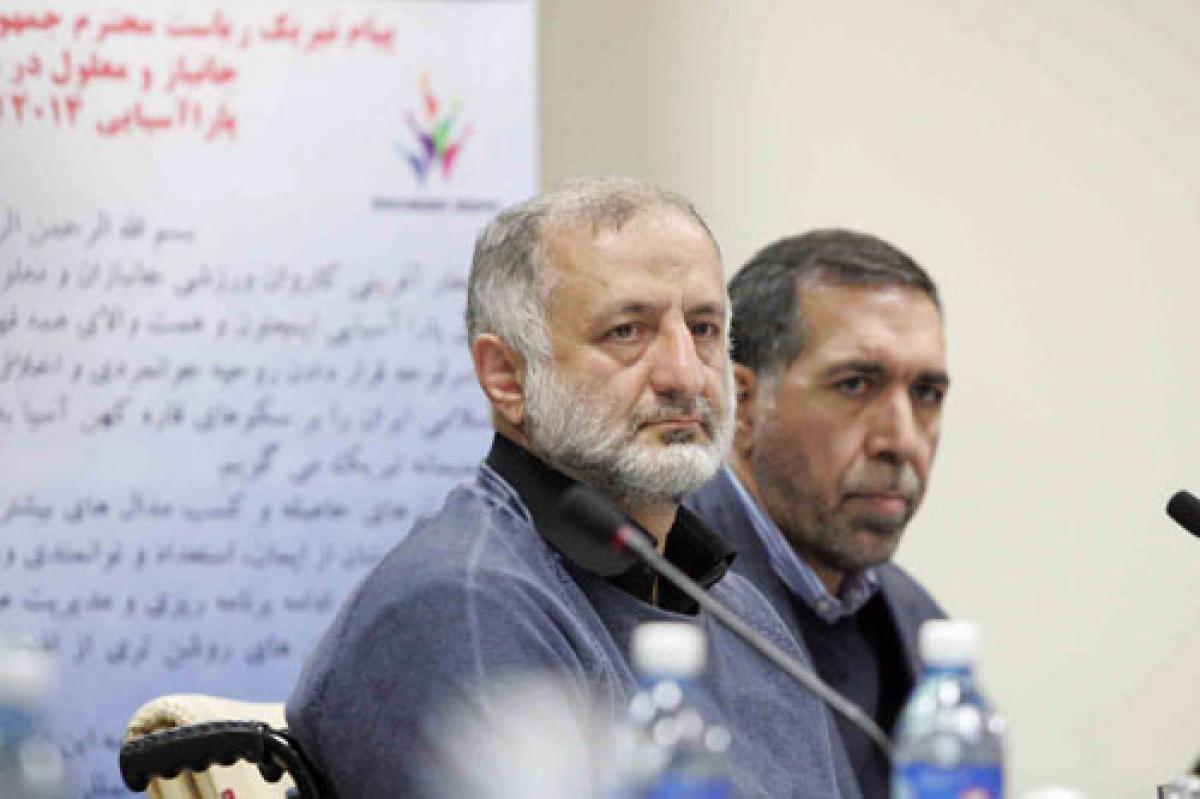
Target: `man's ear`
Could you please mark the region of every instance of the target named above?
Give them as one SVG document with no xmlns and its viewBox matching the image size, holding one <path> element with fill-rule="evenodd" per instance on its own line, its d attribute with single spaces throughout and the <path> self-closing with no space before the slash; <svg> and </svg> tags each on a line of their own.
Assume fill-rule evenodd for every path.
<svg viewBox="0 0 1200 799">
<path fill-rule="evenodd" d="M 515 350 L 494 334 L 486 333 L 477 337 L 472 344 L 471 351 L 477 380 L 496 412 L 516 430 L 520 430 L 524 419 L 524 404 L 523 385 L 525 364 Z"/>
<path fill-rule="evenodd" d="M 736 398 L 737 402 L 735 420 L 735 434 L 733 450 L 736 457 L 747 462 L 752 452 L 755 431 L 759 421 L 759 393 L 763 388 L 754 370 L 736 362 L 733 366 Z"/>
</svg>

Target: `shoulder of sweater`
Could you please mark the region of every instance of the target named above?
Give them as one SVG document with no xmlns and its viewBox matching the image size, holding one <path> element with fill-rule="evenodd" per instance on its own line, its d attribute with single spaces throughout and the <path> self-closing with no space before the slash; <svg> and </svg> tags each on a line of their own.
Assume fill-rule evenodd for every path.
<svg viewBox="0 0 1200 799">
<path fill-rule="evenodd" d="M 363 581 L 347 604 L 356 606 L 354 613 L 391 616 L 413 607 L 430 616 L 452 615 L 454 608 L 467 601 L 491 606 L 524 605 L 527 610 L 542 605 L 552 606 L 564 603 L 563 585 L 571 580 L 555 553 L 528 520 L 502 502 L 492 502 L 488 496 L 468 487 L 453 490 L 440 510 L 417 521 L 409 535 L 391 550 Z"/>
<path fill-rule="evenodd" d="M 711 592 L 714 598 L 721 602 L 741 620 L 769 638 L 778 646 L 791 652 L 795 646 L 794 638 L 785 622 L 777 610 L 757 586 L 749 579 L 743 575 L 731 570 L 713 588 Z"/>
</svg>

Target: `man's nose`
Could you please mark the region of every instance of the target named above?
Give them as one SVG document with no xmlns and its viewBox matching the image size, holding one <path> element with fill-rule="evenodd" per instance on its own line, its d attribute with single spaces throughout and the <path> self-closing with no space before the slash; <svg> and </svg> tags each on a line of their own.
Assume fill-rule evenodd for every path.
<svg viewBox="0 0 1200 799">
<path fill-rule="evenodd" d="M 666 325 L 661 329 L 653 350 L 650 380 L 652 389 L 658 394 L 691 399 L 702 393 L 704 382 L 703 366 L 694 339 L 688 326 L 682 323 Z"/>
<path fill-rule="evenodd" d="M 881 394 L 874 409 L 867 441 L 867 453 L 870 458 L 885 460 L 899 464 L 910 463 L 922 474 L 931 452 L 932 443 L 927 432 L 918 420 L 912 400 L 906 388 L 897 386 Z"/>
</svg>

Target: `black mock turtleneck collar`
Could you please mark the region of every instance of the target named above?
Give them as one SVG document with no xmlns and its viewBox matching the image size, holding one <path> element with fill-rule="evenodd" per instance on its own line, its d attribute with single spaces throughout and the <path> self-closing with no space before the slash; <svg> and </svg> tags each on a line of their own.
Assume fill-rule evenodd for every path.
<svg viewBox="0 0 1200 799">
<path fill-rule="evenodd" d="M 571 534 L 558 521 L 558 505 L 562 496 L 576 481 L 547 465 L 527 450 L 497 433 L 485 462 L 513 487 L 531 514 L 536 528 L 546 541 L 574 566 L 607 579 L 614 585 L 643 601 L 651 603 L 654 593 L 655 574 L 628 552 L 599 553 L 585 549 L 591 544 Z M 681 506 L 667 537 L 665 557 L 706 589 L 710 588 L 724 576 L 734 557 L 734 552 L 721 537 L 709 529 L 688 509 Z M 665 581 L 659 588 L 657 605 L 663 609 L 681 613 L 695 614 L 697 607 L 695 602 Z M 641 529 L 633 520 L 631 525 Z"/>
</svg>

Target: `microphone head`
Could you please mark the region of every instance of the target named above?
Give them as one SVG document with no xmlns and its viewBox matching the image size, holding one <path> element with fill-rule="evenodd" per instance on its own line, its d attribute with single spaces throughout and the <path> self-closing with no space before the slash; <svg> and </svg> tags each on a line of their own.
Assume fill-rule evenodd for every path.
<svg viewBox="0 0 1200 799">
<path fill-rule="evenodd" d="M 611 501 L 594 489 L 582 484 L 576 484 L 567 490 L 558 504 L 555 520 L 543 534 L 561 551 L 569 551 L 577 563 L 592 572 L 606 578 L 620 575 L 639 562 L 637 556 L 618 541 L 615 535 L 620 527 L 634 525 Z"/>
<path fill-rule="evenodd" d="M 1174 494 L 1169 501 L 1166 508 L 1167 514 L 1174 520 L 1194 535 L 1200 538 L 1200 499 L 1184 489 Z"/>
</svg>

